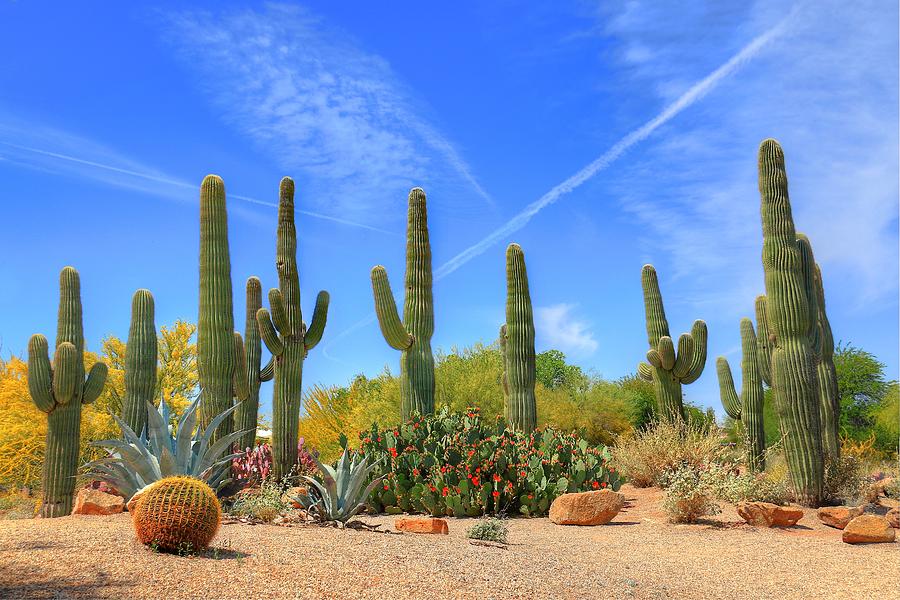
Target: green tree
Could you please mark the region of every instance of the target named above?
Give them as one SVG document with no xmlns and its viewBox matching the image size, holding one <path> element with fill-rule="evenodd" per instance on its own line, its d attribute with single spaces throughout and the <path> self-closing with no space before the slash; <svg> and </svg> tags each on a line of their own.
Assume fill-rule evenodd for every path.
<svg viewBox="0 0 900 600">
<path fill-rule="evenodd" d="M 565 354 L 559 350 L 551 349 L 537 355 L 535 360 L 536 380 L 548 389 L 566 388 L 571 389 L 584 389 L 589 382 L 589 378 L 585 375 L 580 367 L 567 364 Z"/>
<path fill-rule="evenodd" d="M 856 440 L 865 440 L 871 435 L 875 422 L 875 412 L 889 390 L 890 384 L 885 377 L 884 370 L 885 366 L 873 354 L 850 344 L 839 343 L 834 355 L 834 360 L 837 376 L 841 407 L 841 433 Z"/>
</svg>

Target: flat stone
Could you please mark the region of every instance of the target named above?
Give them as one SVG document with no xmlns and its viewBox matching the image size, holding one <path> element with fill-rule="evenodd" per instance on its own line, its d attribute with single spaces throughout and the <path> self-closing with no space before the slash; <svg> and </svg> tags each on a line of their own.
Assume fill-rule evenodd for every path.
<svg viewBox="0 0 900 600">
<path fill-rule="evenodd" d="M 887 519 L 877 515 L 865 514 L 855 518 L 844 528 L 842 538 L 844 542 L 852 544 L 867 543 L 889 543 L 895 540 L 896 534 Z"/>
<path fill-rule="evenodd" d="M 737 504 L 737 512 L 745 521 L 754 526 L 761 527 L 789 527 L 795 525 L 804 515 L 802 508 L 791 506 L 782 506 L 765 502 L 741 502 Z"/>
<path fill-rule="evenodd" d="M 125 507 L 125 500 L 120 496 L 111 494 L 95 489 L 85 488 L 78 491 L 73 510 L 73 514 L 90 515 L 107 515 L 121 513 Z"/>
<path fill-rule="evenodd" d="M 555 499 L 550 507 L 549 516 L 551 522 L 561 525 L 574 525 L 587 526 L 602 525 L 608 523 L 617 515 L 624 505 L 625 501 L 624 494 L 608 490 L 600 490 L 586 492 L 562 494 Z"/>
<path fill-rule="evenodd" d="M 400 517 L 395 520 L 395 529 L 411 533 L 440 534 L 446 535 L 450 532 L 447 521 L 441 518 L 419 517 L 412 516 L 410 517 Z"/>
<path fill-rule="evenodd" d="M 823 507 L 818 510 L 817 515 L 820 520 L 826 525 L 843 530 L 851 520 L 863 514 L 864 510 L 863 506 L 854 507 L 839 506 L 835 507 Z"/>
</svg>

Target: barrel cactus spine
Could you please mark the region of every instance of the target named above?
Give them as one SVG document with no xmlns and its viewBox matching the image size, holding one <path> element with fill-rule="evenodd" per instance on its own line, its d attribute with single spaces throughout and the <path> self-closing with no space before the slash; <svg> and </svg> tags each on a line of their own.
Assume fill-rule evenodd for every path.
<svg viewBox="0 0 900 600">
<path fill-rule="evenodd" d="M 136 291 L 132 298 L 131 321 L 125 354 L 125 371 L 124 378 L 125 390 L 122 409 L 122 420 L 134 431 L 140 435 L 147 423 L 147 403 L 154 401 L 157 377 L 158 345 L 154 317 L 154 298 L 148 290 L 141 289 Z"/>
<path fill-rule="evenodd" d="M 741 368 L 742 374 L 742 388 L 739 396 L 736 390 L 730 367 L 726 359 L 720 355 L 717 360 L 717 370 L 722 404 L 730 418 L 743 422 L 747 451 L 747 465 L 751 472 L 762 472 L 765 467 L 765 435 L 763 419 L 764 394 L 762 380 L 759 370 L 757 343 L 752 321 L 745 317 L 740 323 L 742 354 Z"/>
<path fill-rule="evenodd" d="M 101 362 L 94 363 L 85 379 L 84 366 L 84 345 L 79 274 L 73 267 L 65 267 L 60 274 L 60 297 L 55 352 L 52 365 L 49 358 L 47 338 L 37 333 L 30 338 L 28 348 L 28 384 L 30 395 L 37 408 L 48 415 L 48 426 L 42 480 L 42 501 L 40 516 L 50 518 L 71 514 L 73 495 L 80 451 L 80 433 L 82 405 L 91 403 L 102 393 L 107 375 L 107 366 Z"/>
<path fill-rule="evenodd" d="M 256 315 L 260 336 L 273 357 L 274 394 L 273 399 L 272 456 L 272 475 L 277 482 L 289 475 L 297 460 L 299 416 L 301 402 L 303 362 L 308 352 L 319 343 L 325 328 L 330 295 L 325 291 L 319 291 L 310 327 L 303 322 L 301 309 L 299 279 L 296 256 L 297 250 L 296 229 L 294 219 L 294 182 L 290 177 L 281 179 L 277 232 L 276 263 L 280 288 L 271 289 L 269 293 L 270 311 L 260 307 Z"/>
<path fill-rule="evenodd" d="M 227 226 L 226 196 L 224 182 L 217 175 L 207 175 L 202 182 L 200 196 L 200 229 L 199 312 L 197 330 L 198 374 L 202 400 L 200 406 L 200 423 L 203 428 L 215 417 L 229 408 L 233 401 L 233 378 L 235 366 L 233 305 L 232 307 L 232 286 Z M 233 419 L 229 418 L 222 423 L 214 436 L 214 441 L 233 431 Z"/>
<path fill-rule="evenodd" d="M 642 283 L 648 340 L 650 348 L 647 353 L 647 363 L 639 363 L 638 372 L 643 379 L 654 382 L 658 418 L 674 423 L 684 418 L 682 384 L 690 384 L 697 380 L 704 370 L 707 351 L 707 327 L 704 321 L 698 319 L 694 322 L 690 333 L 684 333 L 679 337 L 677 349 L 670 335 L 655 268 L 649 263 L 642 268 Z"/>
<path fill-rule="evenodd" d="M 519 245 L 513 243 L 508 246 L 506 256 L 507 299 L 506 304 L 506 322 L 501 331 L 501 347 L 503 351 L 505 395 L 506 399 L 505 416 L 512 428 L 530 434 L 536 427 L 537 421 L 535 391 L 535 331 L 532 305 L 523 250 Z"/>
<path fill-rule="evenodd" d="M 768 376 L 772 390 L 773 403 L 779 415 L 790 479 L 798 502 L 810 506 L 818 506 L 822 501 L 824 472 L 822 433 L 813 339 L 817 314 L 814 295 L 809 292 L 809 265 L 802 239 L 798 241 L 792 217 L 783 150 L 774 139 L 762 141 L 759 151 L 759 183 L 763 237 L 762 259 L 765 279 L 766 297 L 764 302 L 765 320 L 759 324 L 760 334 L 767 332 L 762 355 L 769 355 Z"/>
<path fill-rule="evenodd" d="M 151 545 L 160 550 L 179 552 L 195 552 L 205 549 L 213 539 L 221 524 L 221 507 L 214 491 L 201 480 L 186 476 L 172 476 L 155 482 L 134 496 L 128 504 L 133 526 L 140 542 L 146 545 Z"/>
<path fill-rule="evenodd" d="M 432 287 L 432 263 L 427 220 L 426 193 L 420 188 L 413 188 L 408 195 L 408 216 L 407 233 L 404 314 L 401 322 L 385 268 L 379 265 L 372 269 L 371 276 L 376 313 L 383 336 L 390 346 L 401 351 L 401 418 L 406 421 L 413 413 L 424 414 L 434 413 L 434 362 L 431 346 L 431 339 L 434 329 L 434 317 Z"/>
<path fill-rule="evenodd" d="M 265 366 L 261 368 L 261 339 L 256 315 L 262 306 L 261 285 L 259 278 L 251 277 L 246 282 L 246 317 L 243 341 L 243 360 L 237 363 L 235 371 L 236 383 L 235 388 L 237 407 L 235 414 L 235 429 L 246 432 L 239 441 L 239 447 L 243 450 L 253 447 L 256 438 L 259 404 L 259 391 L 261 383 L 272 379 L 274 372 L 274 362 L 270 359 Z M 241 386 L 241 379 L 246 384 Z"/>
</svg>

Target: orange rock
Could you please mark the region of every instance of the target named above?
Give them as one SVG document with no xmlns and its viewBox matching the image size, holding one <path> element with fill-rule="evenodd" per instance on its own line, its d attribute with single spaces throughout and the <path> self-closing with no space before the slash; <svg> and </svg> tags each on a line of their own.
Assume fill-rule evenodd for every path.
<svg viewBox="0 0 900 600">
<path fill-rule="evenodd" d="M 844 529 L 851 520 L 863 514 L 864 510 L 864 506 L 853 507 L 840 506 L 836 507 L 824 507 L 819 509 L 817 513 L 818 518 L 825 524 L 831 527 L 840 529 Z"/>
<path fill-rule="evenodd" d="M 852 544 L 863 543 L 889 543 L 894 541 L 896 534 L 886 518 L 877 515 L 865 514 L 852 519 L 844 529 L 842 538 L 844 542 Z"/>
<path fill-rule="evenodd" d="M 625 501 L 625 495 L 608 489 L 588 492 L 562 494 L 554 500 L 550 507 L 549 516 L 552 523 L 563 525 L 578 525 L 589 526 L 606 524 L 616 516 L 623 506 Z"/>
<path fill-rule="evenodd" d="M 287 504 L 296 509 L 302 508 L 302 504 L 295 499 L 299 496 L 305 496 L 307 493 L 307 488 L 303 486 L 297 486 L 289 488 L 283 495 L 281 499 L 283 503 Z"/>
<path fill-rule="evenodd" d="M 900 528 L 900 508 L 895 507 L 886 513 L 885 517 L 889 523 L 891 527 L 896 529 Z"/>
<path fill-rule="evenodd" d="M 762 502 L 740 502 L 737 506 L 737 512 L 745 521 L 754 526 L 761 527 L 789 527 L 795 525 L 803 516 L 803 511 L 800 507 L 786 506 L 780 506 L 772 503 Z"/>
<path fill-rule="evenodd" d="M 73 513 L 85 515 L 106 515 L 115 514 L 123 512 L 125 505 L 124 498 L 98 490 L 88 488 L 79 490 L 75 502 Z"/>
<path fill-rule="evenodd" d="M 398 517 L 395 522 L 395 526 L 396 530 L 414 533 L 439 534 L 447 535 L 449 531 L 447 520 L 441 518 L 419 517 Z"/>
</svg>

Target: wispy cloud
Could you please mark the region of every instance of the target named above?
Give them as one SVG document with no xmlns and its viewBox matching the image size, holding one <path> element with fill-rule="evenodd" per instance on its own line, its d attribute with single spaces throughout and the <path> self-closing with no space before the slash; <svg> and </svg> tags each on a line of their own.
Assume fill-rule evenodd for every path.
<svg viewBox="0 0 900 600">
<path fill-rule="evenodd" d="M 536 307 L 535 312 L 535 322 L 537 337 L 546 347 L 556 349 L 575 356 L 590 354 L 597 350 L 598 344 L 587 323 L 579 319 L 575 313 L 577 307 L 573 304 L 562 303 L 544 307 Z"/>
<path fill-rule="evenodd" d="M 771 49 L 741 73 L 740 80 L 723 84 L 713 100 L 704 104 L 702 118 L 673 124 L 671 134 L 657 139 L 639 156 L 621 169 L 614 186 L 621 204 L 648 232 L 643 244 L 648 260 L 661 261 L 666 271 L 683 282 L 682 297 L 704 298 L 710 309 L 746 314 L 754 296 L 762 291 L 759 203 L 756 178 L 756 146 L 765 137 L 777 137 L 785 148 L 795 224 L 810 236 L 828 286 L 840 283 L 861 309 L 873 301 L 897 297 L 898 220 L 897 4 L 869 1 L 850 4 L 833 1 L 799 4 L 790 35 L 771 40 Z M 608 20 L 607 34 L 623 49 L 619 56 L 626 74 L 621 85 L 654 90 L 664 102 L 708 56 L 737 39 L 750 39 L 749 28 L 778 19 L 784 3 L 761 0 L 725 10 L 718 2 L 692 3 L 689 7 L 635 0 L 622 15 Z M 694 24 L 690 30 L 676 26 L 685 18 Z M 702 36 L 693 35 L 698 26 L 706 33 Z"/>
<path fill-rule="evenodd" d="M 186 64 L 202 73 L 201 82 L 226 120 L 248 136 L 284 169 L 304 172 L 317 195 L 344 214 L 372 216 L 376 209 L 398 201 L 397 190 L 440 180 L 447 185 L 462 182 L 479 201 L 493 203 L 453 144 L 424 116 L 428 110 L 395 75 L 386 60 L 357 46 L 346 32 L 340 31 L 298 6 L 267 5 L 264 10 L 227 11 L 217 14 L 188 12 L 171 18 L 171 40 L 184 56 Z"/>
</svg>

